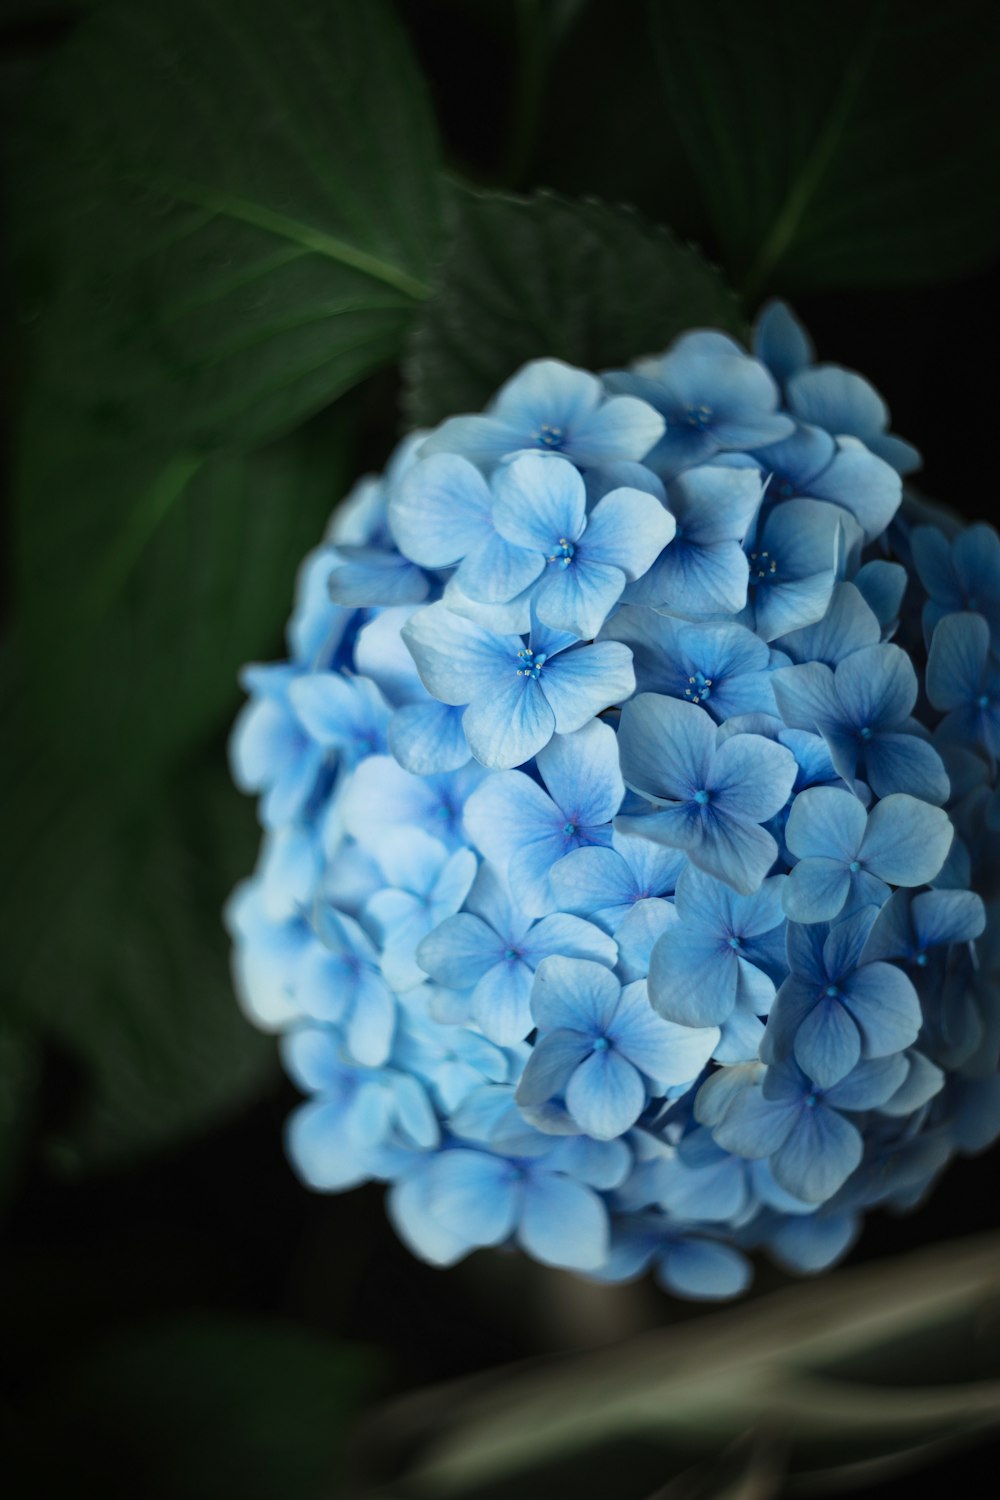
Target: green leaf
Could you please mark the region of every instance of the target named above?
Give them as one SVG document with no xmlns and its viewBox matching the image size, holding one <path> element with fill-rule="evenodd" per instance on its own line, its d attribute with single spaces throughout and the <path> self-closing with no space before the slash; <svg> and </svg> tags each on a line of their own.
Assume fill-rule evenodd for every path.
<svg viewBox="0 0 1000 1500">
<path fill-rule="evenodd" d="M 325 413 L 297 432 L 249 454 L 225 453 L 209 458 L 126 439 L 54 404 L 40 390 L 30 399 L 20 433 L 22 455 L 15 489 L 20 597 L 19 643 L 22 686 L 52 752 L 74 767 L 114 764 L 122 780 L 146 786 L 150 774 L 229 722 L 240 699 L 236 671 L 248 659 L 280 651 L 280 630 L 290 610 L 295 572 L 304 553 L 318 542 L 330 513 L 347 488 L 349 410 Z"/>
<path fill-rule="evenodd" d="M 437 144 L 425 92 L 405 39 L 385 0 L 284 0 L 172 0 L 165 4 L 105 6 L 82 23 L 51 68 L 21 162 L 17 205 L 22 314 L 39 324 L 32 332 L 42 366 L 84 410 L 145 434 L 171 432 L 177 443 L 197 452 L 227 442 L 255 442 L 288 430 L 395 356 L 414 309 L 425 295 L 441 226 Z"/>
<path fill-rule="evenodd" d="M 536 1492 L 527 1482 L 544 1476 L 548 1494 L 560 1483 L 561 1466 L 597 1465 L 608 1448 L 661 1449 L 664 1456 L 716 1454 L 722 1445 L 753 1437 L 777 1442 L 791 1474 L 828 1473 L 876 1458 L 903 1458 L 924 1452 L 928 1443 L 965 1442 L 1000 1426 L 1000 1364 L 991 1322 L 1000 1307 L 1000 1240 L 985 1236 L 854 1269 L 653 1332 L 619 1345 L 513 1371 L 503 1376 L 422 1392 L 415 1411 L 402 1402 L 372 1425 L 371 1451 L 386 1451 L 418 1421 L 423 1441 L 418 1459 L 395 1480 L 394 1492 L 409 1498 Z M 953 1332 L 965 1356 L 952 1384 L 942 1384 L 937 1348 Z M 863 1374 L 877 1353 L 880 1366 L 872 1379 Z"/>
<path fill-rule="evenodd" d="M 691 249 L 678 243 L 667 231 L 650 227 L 631 211 L 588 200 L 574 202 L 543 193 L 529 199 L 490 194 L 466 195 L 460 201 L 457 233 L 442 270 L 438 289 L 414 331 L 405 367 L 408 412 L 415 424 L 434 424 L 450 414 L 480 408 L 502 382 L 528 359 L 549 355 L 595 370 L 662 349 L 681 330 L 704 325 L 742 332 L 737 303 L 719 275 Z"/>
<path fill-rule="evenodd" d="M 988 0 L 968 0 L 916 10 L 904 0 L 847 0 L 822 8 L 775 0 L 749 6 L 738 0 L 707 0 L 695 7 L 681 0 L 649 0 L 661 72 L 664 116 L 680 138 L 702 189 L 729 271 L 751 300 L 764 290 L 916 283 L 956 275 L 986 262 L 1000 246 L 1000 224 L 994 207 L 1000 183 L 1000 116 L 994 106 L 1000 10 Z"/>
<path fill-rule="evenodd" d="M 17 1495 L 95 1493 L 109 1498 L 139 1495 L 151 1500 L 310 1500 L 340 1494 L 344 1442 L 349 1422 L 379 1377 L 376 1354 L 366 1347 L 336 1342 L 281 1321 L 189 1314 L 177 1321 L 144 1324 L 106 1337 L 97 1348 L 84 1351 L 21 1410 L 7 1450 L 7 1477 L 13 1472 Z"/>
<path fill-rule="evenodd" d="M 184 775 L 167 791 L 151 787 L 145 806 L 123 808 L 115 781 L 72 782 L 41 756 L 21 766 L 10 787 L 3 813 L 10 889 L 4 893 L 0 981 L 5 1009 L 29 1037 L 56 1041 L 81 1069 L 81 1097 L 69 1101 L 46 1146 L 53 1164 L 65 1170 L 112 1166 L 188 1138 L 231 1117 L 259 1094 L 274 1072 L 273 1046 L 240 1015 L 233 993 L 220 911 L 234 881 L 251 869 L 257 833 L 251 808 L 231 787 L 222 764 Z"/>
</svg>

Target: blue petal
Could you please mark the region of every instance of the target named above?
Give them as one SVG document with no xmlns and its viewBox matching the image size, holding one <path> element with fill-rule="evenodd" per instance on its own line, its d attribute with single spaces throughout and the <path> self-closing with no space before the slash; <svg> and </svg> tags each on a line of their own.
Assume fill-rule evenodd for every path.
<svg viewBox="0 0 1000 1500">
<path fill-rule="evenodd" d="M 752 1268 L 746 1257 L 733 1247 L 706 1239 L 692 1238 L 672 1242 L 658 1262 L 657 1279 L 669 1290 L 684 1297 L 710 1300 L 736 1297 L 748 1287 L 752 1278 Z"/>
<path fill-rule="evenodd" d="M 449 454 L 428 456 L 408 470 L 390 498 L 388 514 L 389 526 L 397 546 L 411 561 L 427 568 L 448 567 L 458 562 L 492 531 L 490 492 L 478 469 L 465 458 Z"/>
<path fill-rule="evenodd" d="M 867 817 L 864 806 L 849 792 L 829 787 L 813 787 L 800 792 L 794 800 L 785 828 L 785 842 L 796 857 L 829 857 L 848 863 L 857 857 L 866 833 Z"/>
<path fill-rule="evenodd" d="M 466 705 L 478 694 L 490 693 L 512 681 L 517 682 L 515 674 L 517 655 L 523 644 L 519 636 L 496 636 L 457 615 L 438 602 L 416 612 L 402 629 L 401 634 L 415 661 L 420 677 L 428 691 L 442 702 L 455 705 Z"/>
<path fill-rule="evenodd" d="M 800 1024 L 795 1037 L 794 1054 L 797 1062 L 820 1088 L 826 1089 L 842 1080 L 855 1066 L 861 1056 L 861 1039 L 857 1026 L 851 1016 L 837 1000 L 822 997 Z"/>
<path fill-rule="evenodd" d="M 963 707 L 979 693 L 990 644 L 989 628 L 984 618 L 976 613 L 951 614 L 940 621 L 935 630 L 931 643 L 926 672 L 926 694 L 935 708 L 946 710 Z"/>
<path fill-rule="evenodd" d="M 776 298 L 765 303 L 754 324 L 753 352 L 768 368 L 776 379 L 782 384 L 814 361 L 815 353 L 808 334 L 786 303 Z"/>
<path fill-rule="evenodd" d="M 578 826 L 585 827 L 607 823 L 617 813 L 624 795 L 624 785 L 619 768 L 617 741 L 614 731 L 606 724 L 592 721 L 571 734 L 559 734 L 537 755 L 538 768 L 557 807 Z"/>
<path fill-rule="evenodd" d="M 876 962 L 864 965 L 842 981 L 843 1003 L 850 1010 L 860 1029 L 865 1046 L 865 1057 L 881 1057 L 900 1052 L 916 1041 L 922 1022 L 919 999 L 911 981 L 899 968 L 891 964 Z"/>
<path fill-rule="evenodd" d="M 625 575 L 617 568 L 593 560 L 580 549 L 564 568 L 557 562 L 550 564 L 535 593 L 533 602 L 539 619 L 553 628 L 571 632 L 581 639 L 589 640 L 596 636 L 625 588 Z"/>
<path fill-rule="evenodd" d="M 563 1093 L 575 1071 L 593 1050 L 593 1038 L 576 1029 L 560 1028 L 549 1032 L 537 1041 L 525 1065 L 516 1093 L 518 1103 L 527 1106 L 542 1104 Z"/>
<path fill-rule="evenodd" d="M 509 678 L 494 683 L 492 690 L 479 694 L 470 704 L 463 717 L 463 727 L 472 753 L 481 764 L 494 769 L 508 769 L 525 763 L 548 743 L 555 729 L 555 716 L 539 682 L 531 678 L 517 677 L 511 665 Z"/>
<path fill-rule="evenodd" d="M 858 855 L 867 870 L 884 880 L 897 886 L 917 886 L 928 882 L 941 870 L 954 836 L 953 824 L 944 810 L 905 794 L 893 794 L 880 801 L 871 812 Z"/>
<path fill-rule="evenodd" d="M 806 857 L 792 868 L 784 888 L 783 899 L 785 913 L 793 922 L 807 924 L 830 921 L 842 911 L 850 893 L 851 881 L 849 869 L 842 859 L 822 856 Z"/>
<path fill-rule="evenodd" d="M 499 470 L 494 480 L 494 523 L 500 535 L 519 547 L 530 549 L 547 557 L 563 539 L 571 543 L 578 539 L 585 525 L 586 494 L 583 480 L 575 466 L 560 457 L 526 453 Z"/>
<path fill-rule="evenodd" d="M 544 1264 L 586 1271 L 597 1270 L 607 1258 L 609 1247 L 609 1228 L 607 1212 L 597 1194 L 583 1184 L 565 1176 L 537 1169 L 530 1174 L 525 1186 L 524 1203 L 517 1239 L 533 1257 Z"/>
<path fill-rule="evenodd" d="M 651 957 L 649 977 L 649 995 L 651 1004 L 660 1015 L 681 1025 L 696 1027 L 722 1025 L 735 1006 L 738 978 L 738 960 L 733 949 L 721 946 L 718 935 L 683 921 L 669 926 L 656 943 Z"/>
<path fill-rule="evenodd" d="M 540 686 L 554 714 L 556 731 L 561 734 L 572 733 L 605 709 L 625 701 L 634 693 L 635 680 L 628 648 L 614 642 L 600 642 L 560 652 L 554 659 L 546 662 L 540 681 Z"/>
<path fill-rule="evenodd" d="M 698 790 L 708 786 L 716 745 L 717 733 L 715 723 L 704 710 L 693 705 L 655 694 L 640 694 L 624 704 L 621 715 L 618 743 L 622 774 L 626 784 L 647 797 L 686 801 Z"/>
<path fill-rule="evenodd" d="M 645 1105 L 646 1092 L 641 1078 L 635 1067 L 613 1048 L 591 1054 L 573 1073 L 566 1090 L 566 1105 L 571 1115 L 585 1133 L 599 1140 L 609 1140 L 624 1134 L 635 1122 Z"/>
<path fill-rule="evenodd" d="M 610 1025 L 619 1001 L 621 991 L 619 983 L 606 967 L 597 962 L 552 955 L 544 959 L 537 969 L 532 997 L 532 1012 L 539 1028 L 546 1031 L 568 1028 L 587 1033 L 592 1036 L 603 1036 Z"/>
<path fill-rule="evenodd" d="M 506 1160 L 479 1151 L 457 1149 L 444 1152 L 435 1157 L 428 1170 L 426 1185 L 426 1199 L 429 1212 L 445 1229 L 475 1245 L 498 1245 L 510 1236 L 516 1224 L 520 1205 L 520 1196 Z"/>
<path fill-rule="evenodd" d="M 715 756 L 708 785 L 712 792 L 712 806 L 730 815 L 754 822 L 762 822 L 776 814 L 785 804 L 792 790 L 798 768 L 794 757 L 786 747 L 757 735 L 736 734 L 722 742 Z"/>
<path fill-rule="evenodd" d="M 390 750 L 401 766 L 415 775 L 428 775 L 456 770 L 468 763 L 471 755 L 462 722 L 463 716 L 460 707 L 430 701 L 407 705 L 397 710 L 389 723 L 387 738 Z"/>
<path fill-rule="evenodd" d="M 655 497 L 637 489 L 622 488 L 613 491 L 600 500 L 589 515 L 586 530 L 581 540 L 581 547 L 588 559 L 618 568 L 630 582 L 643 574 L 673 537 L 676 529 L 675 519 Z"/>
<path fill-rule="evenodd" d="M 771 1159 L 772 1171 L 779 1184 L 806 1202 L 821 1203 L 833 1196 L 860 1163 L 862 1156 L 862 1142 L 860 1134 L 852 1124 L 834 1111 L 821 1107 L 802 1111 L 795 1128 Z"/>
</svg>

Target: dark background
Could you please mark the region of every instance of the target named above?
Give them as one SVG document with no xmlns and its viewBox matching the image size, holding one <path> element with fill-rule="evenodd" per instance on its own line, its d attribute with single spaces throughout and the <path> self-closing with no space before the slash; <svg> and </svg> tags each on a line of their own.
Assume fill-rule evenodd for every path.
<svg viewBox="0 0 1000 1500">
<path fill-rule="evenodd" d="M 323 1480 L 340 1438 L 384 1397 L 537 1354 L 582 1347 L 658 1323 L 704 1315 L 645 1286 L 594 1296 L 512 1256 L 481 1253 L 453 1271 L 437 1272 L 411 1259 L 386 1224 L 377 1186 L 329 1200 L 303 1190 L 283 1158 L 281 1136 L 296 1094 L 261 1053 L 239 1091 L 169 1143 L 95 1164 L 74 1151 L 73 1140 L 93 1087 L 87 1060 L 44 1022 L 34 1034 L 28 1083 L 0 1081 L 12 1136 L 0 1277 L 3 1318 L 0 1428 L 27 1495 L 96 1488 L 107 1497 L 338 1494 L 338 1480 Z M 585 7 L 541 85 L 518 64 L 518 37 L 527 7 L 410 0 L 397 6 L 427 76 L 452 169 L 481 184 L 525 191 L 539 186 L 627 201 L 696 242 L 718 264 L 727 258 L 682 155 L 652 163 L 648 151 L 652 99 L 642 6 L 597 4 Z M 1000 262 L 989 253 L 962 270 L 901 285 L 772 286 L 789 294 L 823 357 L 865 372 L 891 403 L 894 430 L 918 444 L 926 459 L 919 486 L 970 518 L 995 518 Z M 902 1219 L 874 1213 L 849 1261 L 864 1261 L 1000 1226 L 997 1150 L 978 1160 L 955 1162 L 922 1208 Z M 22 133 L 48 62 L 81 18 L 73 5 L 0 5 L 3 120 Z M 348 398 L 358 439 L 345 477 L 382 465 L 401 423 L 399 375 L 390 367 Z M 14 475 L 31 349 L 8 276 L 5 435 Z M 253 813 L 232 801 L 233 874 L 248 869 L 253 857 Z M 604 1493 L 639 1500 L 656 1486 L 625 1466 Z M 974 1455 L 927 1472 L 929 1483 L 971 1484 Z M 224 768 L 226 718 L 198 752 L 202 764 Z M 23 581 L 7 562 L 9 617 L 16 618 Z M 785 1285 L 784 1275 L 762 1264 L 754 1295 Z M 342 1392 L 332 1408 L 315 1402 L 325 1379 Z M 909 1480 L 888 1479 L 876 1493 L 901 1496 Z M 227 887 L 217 877 L 207 896 L 218 909 Z M 214 937 L 213 962 L 225 961 L 222 931 Z"/>
</svg>

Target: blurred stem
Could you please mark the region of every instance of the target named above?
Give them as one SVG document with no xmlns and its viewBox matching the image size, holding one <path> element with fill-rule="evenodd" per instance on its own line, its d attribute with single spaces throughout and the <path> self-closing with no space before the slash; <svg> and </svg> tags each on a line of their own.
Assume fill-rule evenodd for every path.
<svg viewBox="0 0 1000 1500">
<path fill-rule="evenodd" d="M 517 190 L 523 187 L 533 148 L 539 117 L 550 48 L 542 0 L 515 0 L 514 7 L 517 61 L 515 89 L 510 130 L 502 168 L 502 179 L 510 189 Z"/>
</svg>

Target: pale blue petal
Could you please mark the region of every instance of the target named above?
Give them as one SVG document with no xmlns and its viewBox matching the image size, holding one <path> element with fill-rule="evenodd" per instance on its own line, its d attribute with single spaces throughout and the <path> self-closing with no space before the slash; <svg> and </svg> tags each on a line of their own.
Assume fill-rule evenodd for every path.
<svg viewBox="0 0 1000 1500">
<path fill-rule="evenodd" d="M 612 1047 L 592 1054 L 573 1071 L 566 1090 L 566 1104 L 570 1114 L 585 1133 L 599 1140 L 609 1140 L 624 1134 L 635 1122 L 645 1105 L 646 1093 L 642 1080 L 635 1067 Z"/>
<path fill-rule="evenodd" d="M 715 756 L 708 785 L 711 789 L 713 806 L 726 813 L 755 822 L 762 822 L 776 814 L 786 803 L 794 785 L 798 769 L 794 756 L 786 747 L 757 735 L 736 734 L 722 742 Z"/>
<path fill-rule="evenodd" d="M 397 710 L 390 721 L 387 736 L 389 748 L 400 765 L 415 775 L 427 775 L 454 771 L 467 764 L 471 755 L 463 726 L 461 707 L 431 701 L 407 705 Z"/>
<path fill-rule="evenodd" d="M 567 1028 L 588 1032 L 593 1037 L 605 1035 L 617 1007 L 621 990 L 618 982 L 607 967 L 597 962 L 560 956 L 552 956 L 544 959 L 537 969 L 532 997 L 532 1012 L 539 1028 L 546 1031 Z"/>
<path fill-rule="evenodd" d="M 581 549 L 566 567 L 551 561 L 534 594 L 533 603 L 539 620 L 555 629 L 568 631 L 583 640 L 590 640 L 596 636 L 625 587 L 625 575 L 619 569 L 591 559 Z"/>
<path fill-rule="evenodd" d="M 540 1038 L 532 1049 L 518 1085 L 516 1095 L 518 1103 L 525 1106 L 542 1104 L 564 1092 L 574 1072 L 593 1051 L 593 1038 L 575 1029 L 560 1028 L 552 1031 Z"/>
<path fill-rule="evenodd" d="M 670 925 L 657 942 L 652 952 L 649 975 L 649 999 L 656 1011 L 668 1020 L 690 1027 L 719 1026 L 727 1018 L 735 1005 L 738 979 L 738 960 L 734 951 L 727 946 L 721 946 L 719 936 L 711 931 L 682 920 Z"/>
<path fill-rule="evenodd" d="M 717 729 L 711 717 L 699 707 L 660 695 L 640 694 L 624 704 L 621 715 L 618 743 L 622 774 L 626 785 L 646 796 L 670 800 L 689 801 L 696 791 L 708 785 L 716 749 Z"/>
<path fill-rule="evenodd" d="M 538 768 L 557 807 L 577 824 L 584 827 L 606 823 L 617 813 L 624 794 L 615 733 L 608 724 L 592 721 L 571 734 L 558 734 L 537 756 Z"/>
<path fill-rule="evenodd" d="M 652 1009 L 644 981 L 626 985 L 609 1031 L 615 1049 L 660 1088 L 688 1083 L 698 1076 L 711 1056 L 719 1036 L 714 1026 L 693 1027 L 678 1025 L 664 1019 Z"/>
<path fill-rule="evenodd" d="M 426 1199 L 429 1212 L 447 1230 L 475 1245 L 493 1245 L 502 1243 L 513 1232 L 519 1214 L 521 1195 L 505 1160 L 482 1152 L 463 1149 L 445 1151 L 435 1157 L 428 1170 Z"/>
<path fill-rule="evenodd" d="M 689 1238 L 672 1242 L 659 1260 L 656 1275 L 667 1290 L 687 1298 L 710 1300 L 736 1297 L 748 1287 L 752 1279 L 752 1267 L 744 1255 L 734 1247 L 706 1239 Z"/>
<path fill-rule="evenodd" d="M 462 560 L 454 577 L 454 584 L 471 602 L 489 605 L 507 605 L 522 596 L 542 573 L 545 567 L 545 560 L 539 553 L 516 546 L 491 530 Z"/>
<path fill-rule="evenodd" d="M 864 965 L 842 981 L 843 1003 L 851 1012 L 859 1027 L 864 1041 L 866 1057 L 881 1057 L 902 1051 L 916 1041 L 922 1022 L 920 1002 L 912 983 L 905 973 L 893 964 L 875 962 Z"/>
<path fill-rule="evenodd" d="M 450 454 L 440 454 L 424 458 L 408 470 L 391 496 L 388 513 L 388 524 L 397 546 L 413 563 L 433 569 L 451 566 L 459 561 L 492 530 L 490 518 L 491 498 L 489 490 L 478 469 L 465 458 Z"/>
<path fill-rule="evenodd" d="M 941 711 L 965 707 L 979 692 L 990 643 L 989 625 L 981 615 L 964 613 L 950 615 L 940 621 L 935 629 L 931 643 L 926 672 L 926 691 L 931 703 Z"/>
<path fill-rule="evenodd" d="M 540 686 L 554 714 L 556 731 L 561 734 L 572 733 L 605 709 L 623 702 L 634 693 L 635 682 L 629 649 L 615 642 L 600 642 L 561 652 L 554 660 L 547 661 L 540 680 Z"/>
<path fill-rule="evenodd" d="M 583 1184 L 563 1175 L 539 1170 L 531 1173 L 525 1185 L 524 1204 L 517 1236 L 520 1243 L 534 1258 L 544 1264 L 584 1271 L 596 1271 L 607 1259 L 609 1248 L 609 1225 L 606 1209 L 597 1194 Z"/>
<path fill-rule="evenodd" d="M 858 856 L 869 871 L 889 883 L 900 886 L 917 886 L 928 882 L 941 870 L 954 836 L 953 824 L 944 810 L 905 794 L 892 794 L 876 804 L 870 815 Z"/>
<path fill-rule="evenodd" d="M 800 861 L 790 872 L 783 891 L 783 904 L 785 913 L 793 922 L 807 924 L 830 921 L 842 911 L 850 893 L 851 879 L 848 867 L 842 859 L 819 856 L 811 856 Z"/>
<path fill-rule="evenodd" d="M 863 804 L 848 791 L 823 786 L 805 789 L 795 797 L 785 828 L 785 842 L 793 854 L 800 858 L 823 856 L 849 863 L 857 857 L 866 833 L 867 815 Z"/>
<path fill-rule="evenodd" d="M 511 1047 L 524 1040 L 533 1028 L 530 1004 L 533 975 L 527 964 L 518 959 L 510 960 L 503 958 L 487 971 L 476 983 L 472 994 L 471 1014 L 487 1038 L 499 1046 Z"/>
<path fill-rule="evenodd" d="M 417 951 L 417 961 L 427 973 L 441 984 L 458 989 L 470 988 L 503 957 L 504 944 L 497 934 L 479 918 L 469 913 L 460 913 L 449 918 L 422 939 Z"/>
<path fill-rule="evenodd" d="M 465 705 L 478 694 L 493 692 L 508 679 L 517 681 L 514 675 L 518 650 L 522 650 L 522 640 L 516 636 L 495 636 L 473 623 L 457 615 L 438 602 L 416 612 L 402 629 L 401 634 L 413 657 L 422 681 L 429 692 L 445 704 Z"/>
<path fill-rule="evenodd" d="M 613 967 L 617 956 L 617 945 L 607 934 L 593 924 L 562 911 L 545 917 L 533 925 L 519 946 L 525 963 L 535 967 L 546 957 L 557 955 L 575 958 L 587 958 Z"/>
<path fill-rule="evenodd" d="M 463 814 L 465 826 L 473 842 L 484 856 L 502 868 L 525 843 L 551 837 L 559 823 L 559 810 L 536 781 L 523 773 L 514 771 L 488 776 L 472 794 L 466 803 Z"/>
<path fill-rule="evenodd" d="M 524 454 L 499 470 L 493 481 L 494 502 L 493 522 L 500 535 L 516 545 L 549 556 L 563 539 L 571 543 L 578 539 L 585 525 L 586 494 L 583 479 L 574 465 L 559 457 L 539 454 Z"/>
<path fill-rule="evenodd" d="M 580 547 L 588 559 L 615 567 L 631 581 L 647 571 L 661 551 L 674 537 L 676 526 L 675 519 L 655 497 L 636 489 L 622 488 L 613 491 L 600 500 L 590 513 Z"/>
<path fill-rule="evenodd" d="M 603 403 L 582 420 L 573 432 L 570 447 L 573 458 L 583 466 L 604 465 L 617 460 L 640 460 L 646 456 L 664 434 L 664 418 L 647 403 L 632 396 L 615 396 Z"/>
<path fill-rule="evenodd" d="M 555 716 L 539 682 L 531 678 L 517 678 L 511 665 L 509 678 L 496 680 L 491 691 L 477 696 L 463 715 L 463 727 L 472 753 L 481 764 L 494 769 L 508 769 L 525 763 L 548 743 L 555 729 Z"/>
</svg>

